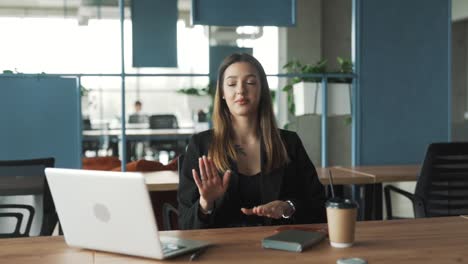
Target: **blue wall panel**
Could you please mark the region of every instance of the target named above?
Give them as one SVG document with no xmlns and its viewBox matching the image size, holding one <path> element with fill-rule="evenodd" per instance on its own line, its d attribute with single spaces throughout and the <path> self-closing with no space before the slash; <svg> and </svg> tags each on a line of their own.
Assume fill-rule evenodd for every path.
<svg viewBox="0 0 468 264">
<path fill-rule="evenodd" d="M 242 26 L 246 25 L 257 26 L 294 26 L 296 23 L 296 0 L 208 0 L 192 0 L 192 24 L 226 26 Z"/>
<path fill-rule="evenodd" d="M 177 67 L 177 22 L 178 16 L 177 1 L 173 0 L 131 0 L 132 18 L 133 67 Z"/>
<path fill-rule="evenodd" d="M 0 137 L 0 160 L 28 159 L 32 158 L 51 157 L 56 158 L 56 167 L 75 168 L 81 168 L 81 119 L 79 99 L 79 91 L 76 78 L 36 77 L 0 77 L 0 118 L 1 122 Z"/>
<path fill-rule="evenodd" d="M 246 53 L 252 55 L 253 53 L 253 49 L 251 48 L 240 48 L 236 46 L 218 45 L 220 46 L 210 46 L 209 55 L 210 82 L 211 83 L 216 83 L 217 79 L 218 69 L 223 60 L 228 56 L 234 53 Z"/>
<path fill-rule="evenodd" d="M 450 8 L 447 0 L 418 1 L 396 0 L 362 0 L 361 4 L 360 73 L 360 89 L 358 95 L 361 101 L 358 125 L 359 140 L 358 164 L 366 165 L 379 164 L 401 164 L 418 163 L 422 161 L 428 144 L 432 142 L 449 140 L 449 93 L 450 89 L 449 60 Z"/>
</svg>

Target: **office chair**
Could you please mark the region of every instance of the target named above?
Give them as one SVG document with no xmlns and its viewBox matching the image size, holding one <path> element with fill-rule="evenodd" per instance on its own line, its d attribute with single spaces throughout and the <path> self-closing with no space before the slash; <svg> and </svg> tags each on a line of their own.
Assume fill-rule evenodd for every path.
<svg viewBox="0 0 468 264">
<path fill-rule="evenodd" d="M 416 186 L 415 193 L 413 194 L 390 185 L 384 188 L 388 219 L 397 218 L 392 215 L 391 191 L 400 194 L 412 201 L 415 218 L 428 217 L 447 216 L 468 215 L 468 142 L 462 143 L 434 143 L 429 145 L 426 154 Z"/>
<path fill-rule="evenodd" d="M 129 116 L 128 123 L 131 124 L 135 124 L 148 123 L 148 116 L 143 114 L 132 114 Z"/>
<path fill-rule="evenodd" d="M 0 161 L 0 196 L 43 195 L 42 201 L 43 205 L 43 217 L 39 235 L 42 236 L 52 235 L 54 229 L 58 221 L 58 219 L 48 184 L 45 177 L 44 169 L 47 167 L 54 167 L 54 158 L 45 158 L 43 159 L 20 160 L 8 161 Z M 0 206 L 2 210 L 0 217 L 12 218 L 16 219 L 16 225 L 15 230 L 11 233 L 1 234 L 1 237 L 19 237 L 30 236 L 30 231 L 34 216 L 36 215 L 35 209 L 31 205 L 17 204 L 4 204 Z M 26 220 L 26 227 L 24 232 L 20 234 L 20 228 L 22 225 L 23 219 Z M 26 210 L 29 213 L 25 214 Z"/>
<path fill-rule="evenodd" d="M 178 209 L 169 203 L 165 202 L 162 207 L 163 225 L 163 229 L 166 230 L 174 230 L 178 229 L 178 213 L 179 215 Z M 180 178 L 180 176 L 182 171 L 182 167 L 184 158 L 184 154 L 180 154 L 178 158 L 178 172 Z"/>
<path fill-rule="evenodd" d="M 20 231 L 23 223 L 23 218 L 24 214 L 20 212 L 0 212 L 0 218 L 16 218 L 16 224 L 14 229 L 12 233 L 0 233 L 0 238 L 26 237 L 29 235 L 35 211 L 33 207 L 29 205 L 9 204 L 0 204 L 0 209 L 22 209 L 28 212 L 28 217 L 24 233 Z"/>
<path fill-rule="evenodd" d="M 176 155 L 180 153 L 181 151 L 178 140 L 163 139 L 159 140 L 153 140 L 149 143 L 151 147 L 158 156 L 161 151 L 165 151 L 169 153 L 169 160 L 173 159 Z M 177 118 L 175 115 L 169 114 L 165 114 L 161 115 L 151 115 L 149 119 L 149 123 L 150 129 L 175 129 L 179 128 Z"/>
<path fill-rule="evenodd" d="M 149 120 L 149 124 L 151 129 L 167 129 L 174 128 L 174 129 L 178 128 L 178 123 L 177 118 L 175 115 L 169 114 L 163 114 L 161 115 L 151 115 Z"/>
</svg>

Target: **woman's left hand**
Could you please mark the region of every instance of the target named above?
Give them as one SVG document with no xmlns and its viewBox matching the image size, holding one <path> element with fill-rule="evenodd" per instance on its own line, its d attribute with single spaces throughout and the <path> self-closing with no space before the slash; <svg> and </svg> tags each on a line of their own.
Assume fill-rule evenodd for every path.
<svg viewBox="0 0 468 264">
<path fill-rule="evenodd" d="M 290 205 L 286 202 L 284 201 L 276 200 L 266 204 L 257 206 L 254 207 L 249 209 L 245 208 L 241 208 L 241 210 L 244 214 L 249 215 L 265 216 L 266 217 L 277 219 L 281 218 L 285 212 L 290 209 Z"/>
</svg>

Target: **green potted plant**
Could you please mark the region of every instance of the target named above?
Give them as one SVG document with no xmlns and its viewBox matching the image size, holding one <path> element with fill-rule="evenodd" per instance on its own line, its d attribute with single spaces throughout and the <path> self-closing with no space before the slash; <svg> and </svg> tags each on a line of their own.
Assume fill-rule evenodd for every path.
<svg viewBox="0 0 468 264">
<path fill-rule="evenodd" d="M 298 116 L 308 114 L 322 114 L 322 78 L 318 77 L 295 77 L 282 89 L 288 93 L 288 108 L 291 114 Z M 351 108 L 351 86 L 352 78 L 328 78 L 328 115 L 346 115 L 350 114 Z M 287 73 L 304 74 L 344 73 L 352 73 L 352 62 L 338 57 L 337 60 L 340 67 L 335 71 L 327 71 L 327 60 L 319 60 L 315 65 L 307 64 L 302 64 L 299 60 L 294 60 L 289 62 L 283 66 Z"/>
</svg>

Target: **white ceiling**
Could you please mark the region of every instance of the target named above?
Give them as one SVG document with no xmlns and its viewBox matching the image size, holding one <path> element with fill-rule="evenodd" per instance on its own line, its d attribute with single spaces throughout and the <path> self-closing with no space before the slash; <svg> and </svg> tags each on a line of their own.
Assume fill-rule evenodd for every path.
<svg viewBox="0 0 468 264">
<path fill-rule="evenodd" d="M 44 16 L 51 17 L 58 16 L 62 18 L 66 9 L 67 16 L 75 16 L 79 18 L 84 15 L 91 17 L 96 17 L 99 9 L 102 18 L 116 18 L 119 16 L 118 5 L 119 0 L 0 0 L 0 16 L 8 16 L 35 17 Z M 179 11 L 186 12 L 190 11 L 191 4 L 191 0 L 173 0 L 178 2 Z M 126 6 L 129 6 L 131 0 L 124 0 Z M 129 17 L 129 12 L 126 10 L 126 17 Z"/>
<path fill-rule="evenodd" d="M 0 0 L 0 8 L 63 8 L 65 1 L 67 5 L 67 6 L 74 7 L 75 7 L 79 6 L 82 1 L 83 0 L 65 0 L 67 1 L 61 0 L 18 0 Z"/>
<path fill-rule="evenodd" d="M 57 0 L 0 0 L 0 8 L 10 8 L 14 7 L 31 8 L 35 8 L 40 7 L 45 8 L 49 7 L 50 8 L 62 8 L 65 4 L 70 7 L 77 7 L 84 4 L 89 5 L 92 3 L 96 4 L 97 3 L 101 3 L 101 5 L 113 5 L 118 6 L 118 0 Z M 191 4 L 191 0 L 173 0 L 178 1 L 179 9 L 185 10 L 189 9 Z M 130 0 L 125 0 L 125 4 L 128 5 L 130 2 Z"/>
</svg>

